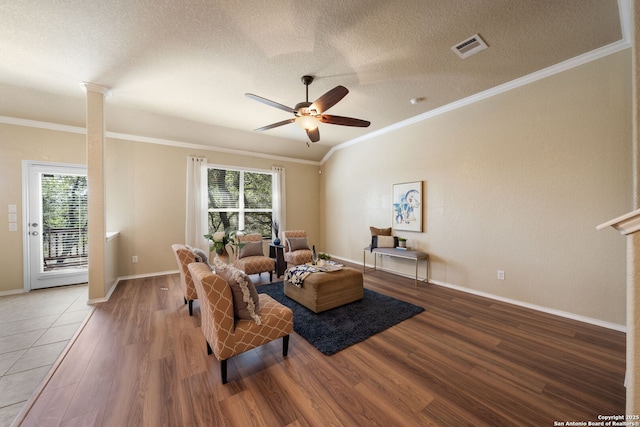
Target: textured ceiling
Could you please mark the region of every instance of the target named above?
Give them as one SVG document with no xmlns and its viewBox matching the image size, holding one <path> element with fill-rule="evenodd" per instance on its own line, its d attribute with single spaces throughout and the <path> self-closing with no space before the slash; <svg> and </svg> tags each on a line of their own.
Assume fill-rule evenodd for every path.
<svg viewBox="0 0 640 427">
<path fill-rule="evenodd" d="M 84 94 L 79 84 L 84 81 L 108 87 L 106 118 L 108 131 L 319 161 L 332 147 L 623 39 L 617 0 L 408 0 L 391 2 L 387 0 L 265 1 L 84 0 L 22 1 L 0 0 L 0 115 L 84 127 Z M 250 100 L 243 93 L 250 92 L 291 107 L 305 98 L 305 89 L 299 78 L 307 73 L 317 78 L 308 90 L 311 101 L 337 85 L 346 86 L 351 92 L 328 113 L 371 120 L 369 129 L 320 124 L 321 141 L 307 148 L 305 132 L 292 124 L 256 134 L 252 129 L 290 118 L 290 113 Z M 478 32 L 490 48 L 461 60 L 450 48 Z M 424 101 L 413 106 L 409 100 L 420 96 Z"/>
</svg>

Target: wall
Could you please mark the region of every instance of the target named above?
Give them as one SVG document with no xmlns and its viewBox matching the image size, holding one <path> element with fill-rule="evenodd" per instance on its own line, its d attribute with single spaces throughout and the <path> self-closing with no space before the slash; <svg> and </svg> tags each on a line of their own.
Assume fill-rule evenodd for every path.
<svg viewBox="0 0 640 427">
<path fill-rule="evenodd" d="M 105 270 L 104 289 L 101 290 L 105 297 L 101 298 L 93 299 L 97 302 L 107 300 L 113 290 L 115 290 L 115 286 L 118 281 L 118 272 L 119 268 L 118 264 L 118 241 L 119 233 L 107 233 L 107 237 L 105 239 Z"/>
<path fill-rule="evenodd" d="M 25 127 L 4 124 L 0 124 L 0 283 L 0 295 L 21 292 L 23 288 L 23 234 L 25 230 L 22 221 L 22 160 L 28 160 L 80 164 L 86 164 L 85 135 Z M 18 224 L 18 232 L 8 232 L 8 204 L 17 204 Z"/>
<path fill-rule="evenodd" d="M 275 161 L 271 159 L 144 143 L 109 139 L 107 145 L 107 226 L 110 231 L 119 231 L 118 261 L 120 277 L 158 273 L 177 269 L 175 258 L 171 250 L 171 244 L 184 242 L 186 209 L 186 168 L 188 155 L 199 155 L 207 158 L 210 164 L 270 170 L 275 163 L 286 169 L 287 203 L 287 228 L 302 228 L 307 230 L 311 241 L 320 239 L 319 189 L 320 183 L 317 166 L 289 162 Z M 138 256 L 138 263 L 131 263 L 134 255 Z"/>
<path fill-rule="evenodd" d="M 625 384 L 627 388 L 626 399 L 626 414 L 638 414 L 640 410 L 640 312 L 640 233 L 636 232 L 625 239 L 627 243 L 627 339 L 626 359 L 627 365 Z M 633 198 L 633 209 L 640 209 L 640 164 L 639 160 L 640 150 L 640 87 L 639 83 L 640 57 L 640 28 L 638 24 L 640 20 L 640 3 L 635 0 L 632 3 L 632 18 L 633 44 L 632 51 L 633 69 L 632 73 L 633 79 L 633 142 L 634 146 L 633 159 L 633 175 L 634 179 Z"/>
<path fill-rule="evenodd" d="M 119 236 L 110 242 L 109 256 L 116 256 L 115 266 L 108 260 L 109 278 L 152 274 L 178 270 L 171 248 L 171 243 L 184 242 L 186 172 L 186 159 L 188 155 L 202 155 L 214 164 L 270 170 L 275 163 L 286 168 L 287 200 L 287 222 L 290 228 L 305 228 L 312 242 L 320 239 L 319 177 L 317 166 L 255 157 L 113 139 L 108 139 L 106 145 L 106 217 L 107 231 L 120 231 Z M 8 232 L 8 204 L 17 204 L 19 219 L 22 213 L 22 160 L 34 160 L 86 164 L 85 135 L 65 132 L 0 124 L 0 224 L 4 224 L 0 229 L 0 295 L 23 292 L 22 247 L 22 223 L 17 232 Z M 135 264 L 131 261 L 133 255 L 138 255 L 139 262 Z M 110 287 L 113 282 L 109 279 L 105 286 Z"/>
<path fill-rule="evenodd" d="M 617 325 L 625 325 L 625 244 L 615 233 L 597 232 L 594 226 L 630 210 L 632 205 L 631 150 L 631 53 L 627 50 L 533 83 L 337 151 L 323 166 L 322 176 L 324 236 L 324 251 L 362 263 L 362 249 L 370 240 L 368 226 L 391 227 L 392 184 L 424 180 L 424 229 L 423 233 L 397 232 L 408 239 L 408 245 L 431 254 L 431 282 L 462 287 L 471 290 Z M 382 266 L 409 275 L 414 264 L 386 258 Z M 505 270 L 505 280 L 496 280 L 497 269 Z"/>
</svg>

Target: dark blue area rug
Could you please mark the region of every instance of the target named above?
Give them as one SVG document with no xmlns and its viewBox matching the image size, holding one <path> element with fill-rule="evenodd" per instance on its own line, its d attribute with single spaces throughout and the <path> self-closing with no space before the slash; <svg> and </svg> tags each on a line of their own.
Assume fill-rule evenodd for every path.
<svg viewBox="0 0 640 427">
<path fill-rule="evenodd" d="M 325 355 L 331 355 L 389 328 L 423 311 L 424 308 L 366 289 L 362 300 L 316 314 L 288 297 L 284 294 L 283 281 L 266 285 L 256 286 L 258 293 L 266 293 L 282 304 L 292 309 L 294 317 L 294 330 Z"/>
</svg>

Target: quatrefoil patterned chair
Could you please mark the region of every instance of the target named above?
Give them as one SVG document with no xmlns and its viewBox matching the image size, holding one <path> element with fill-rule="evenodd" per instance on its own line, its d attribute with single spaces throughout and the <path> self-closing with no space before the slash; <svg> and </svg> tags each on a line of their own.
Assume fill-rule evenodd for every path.
<svg viewBox="0 0 640 427">
<path fill-rule="evenodd" d="M 312 260 L 312 252 L 308 244 L 306 231 L 302 230 L 291 230 L 289 231 L 283 231 L 284 249 L 284 257 L 288 267 L 307 263 Z"/>
<path fill-rule="evenodd" d="M 227 384 L 227 360 L 236 355 L 268 343 L 282 337 L 283 341 L 282 351 L 283 357 L 287 357 L 288 349 L 289 335 L 293 330 L 293 315 L 292 310 L 265 294 L 257 294 L 258 322 L 251 317 L 239 318 L 236 313 L 237 293 L 234 299 L 234 292 L 238 291 L 232 288 L 229 281 L 229 273 L 225 275 L 226 279 L 221 276 L 225 271 L 236 270 L 230 276 L 237 279 L 238 283 L 244 281 L 246 285 L 250 280 L 247 276 L 233 267 L 216 265 L 216 269 L 221 275 L 212 272 L 202 263 L 193 263 L 188 266 L 192 276 L 199 296 L 201 319 L 201 328 L 206 340 L 208 354 L 212 353 L 220 362 L 222 383 Z"/>
<path fill-rule="evenodd" d="M 237 236 L 239 242 L 244 243 L 243 248 L 237 251 L 236 258 L 234 262 L 234 266 L 249 275 L 254 274 L 261 274 L 268 271 L 271 282 L 275 264 L 275 260 L 264 255 L 262 237 L 258 232 L 250 234 Z"/>
<path fill-rule="evenodd" d="M 188 302 L 189 314 L 193 315 L 193 301 L 198 298 L 194 282 L 188 269 L 188 265 L 197 261 L 196 255 L 192 249 L 182 244 L 173 244 L 172 247 L 174 253 L 179 267 L 180 277 L 180 284 L 183 291 L 184 301 L 186 305 Z M 207 260 L 199 260 L 208 266 Z"/>
</svg>

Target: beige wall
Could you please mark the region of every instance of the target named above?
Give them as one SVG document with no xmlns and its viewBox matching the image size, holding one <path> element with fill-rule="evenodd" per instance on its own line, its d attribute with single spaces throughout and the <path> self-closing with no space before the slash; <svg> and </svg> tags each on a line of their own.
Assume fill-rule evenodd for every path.
<svg viewBox="0 0 640 427">
<path fill-rule="evenodd" d="M 22 161 L 26 160 L 80 164 L 86 164 L 85 135 L 79 134 L 0 124 L 0 282 L 0 295 L 13 292 L 21 292 L 23 288 L 23 234 L 25 230 L 22 221 Z M 18 224 L 18 232 L 10 232 L 8 226 L 8 204 L 17 204 Z"/>
<path fill-rule="evenodd" d="M 430 253 L 432 281 L 620 325 L 625 325 L 625 243 L 614 231 L 597 232 L 595 226 L 632 208 L 631 141 L 631 76 L 630 51 L 628 50 L 349 147 L 339 150 L 323 165 L 323 249 L 335 255 L 360 262 L 369 238 L 368 226 L 391 227 L 391 184 L 424 180 L 424 233 L 398 232 L 413 247 Z M 383 266 L 409 275 L 414 271 L 411 263 L 385 259 Z M 505 270 L 505 281 L 495 279 L 497 269 Z"/>
<path fill-rule="evenodd" d="M 286 168 L 287 200 L 287 218 L 290 227 L 307 229 L 311 242 L 320 241 L 319 179 L 318 167 L 314 165 L 276 161 L 269 159 L 137 142 L 108 139 L 106 153 L 106 217 L 107 231 L 120 231 L 119 236 L 110 243 L 118 246 L 110 249 L 110 253 L 117 254 L 116 270 L 118 277 L 144 275 L 177 270 L 176 262 L 170 248 L 171 244 L 184 241 L 186 170 L 187 155 L 203 155 L 210 163 L 270 170 L 275 163 Z M 21 161 L 28 160 L 86 164 L 86 135 L 0 124 L 0 221 L 3 225 L 0 229 L 0 295 L 15 292 L 21 292 L 23 288 L 22 251 L 22 223 L 18 232 L 8 232 L 7 204 L 16 204 L 21 218 L 22 206 Z M 139 263 L 131 263 L 132 255 L 138 255 Z"/>
<path fill-rule="evenodd" d="M 177 265 L 170 244 L 184 242 L 186 209 L 186 168 L 188 155 L 199 155 L 207 158 L 210 164 L 270 170 L 276 164 L 284 167 L 286 171 L 287 199 L 287 222 L 289 226 L 307 229 L 311 241 L 320 240 L 319 189 L 318 166 L 277 161 L 262 158 L 127 141 L 109 140 L 107 146 L 107 227 L 109 231 L 119 231 L 118 246 L 119 277 L 177 270 Z M 130 261 L 134 255 L 138 256 L 138 264 Z"/>
</svg>

